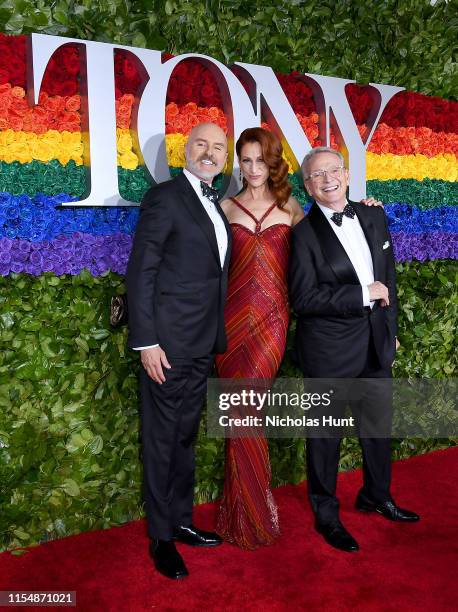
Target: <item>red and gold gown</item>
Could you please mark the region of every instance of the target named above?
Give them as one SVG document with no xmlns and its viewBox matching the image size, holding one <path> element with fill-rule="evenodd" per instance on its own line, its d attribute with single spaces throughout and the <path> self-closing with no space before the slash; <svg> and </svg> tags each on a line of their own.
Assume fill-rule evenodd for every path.
<svg viewBox="0 0 458 612">
<path fill-rule="evenodd" d="M 287 276 L 290 245 L 290 226 L 284 223 L 276 223 L 261 229 L 263 222 L 275 207 L 275 202 L 259 220 L 233 197 L 233 202 L 256 222 L 255 232 L 238 223 L 231 223 L 233 241 L 232 254 L 225 314 L 228 350 L 215 358 L 219 378 L 271 379 L 275 378 L 285 351 L 289 314 Z M 279 534 L 277 508 L 270 489 L 271 472 L 267 441 L 261 433 L 253 436 L 226 440 L 225 478 L 223 496 L 218 512 L 217 531 L 226 540 L 246 549 L 253 549 L 259 546 L 272 543 Z"/>
</svg>

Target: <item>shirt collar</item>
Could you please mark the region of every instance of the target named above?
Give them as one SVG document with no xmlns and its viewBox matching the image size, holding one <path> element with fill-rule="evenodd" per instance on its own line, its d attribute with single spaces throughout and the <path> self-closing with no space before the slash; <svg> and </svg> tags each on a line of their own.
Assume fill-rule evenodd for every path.
<svg viewBox="0 0 458 612">
<path fill-rule="evenodd" d="M 316 200 L 315 199 L 316 203 L 325 216 L 329 219 L 331 218 L 336 211 L 328 207 L 321 204 Z M 348 202 L 346 199 L 345 204 L 348 204 Z"/>
<path fill-rule="evenodd" d="M 202 191 L 200 183 L 201 183 L 201 179 L 200 179 L 185 168 L 184 167 L 183 172 L 183 173 L 189 181 L 199 197 L 202 197 Z"/>
</svg>

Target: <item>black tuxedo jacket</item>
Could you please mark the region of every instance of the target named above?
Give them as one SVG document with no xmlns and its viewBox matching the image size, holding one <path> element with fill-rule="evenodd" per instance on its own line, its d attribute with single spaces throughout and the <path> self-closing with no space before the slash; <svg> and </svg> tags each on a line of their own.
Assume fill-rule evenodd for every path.
<svg viewBox="0 0 458 612">
<path fill-rule="evenodd" d="M 141 203 L 139 220 L 128 265 L 126 278 L 129 319 L 128 344 L 131 348 L 159 344 L 169 356 L 198 357 L 226 351 L 226 338 L 224 324 L 224 304 L 226 299 L 228 270 L 231 248 L 231 233 L 226 218 L 218 204 L 217 208 L 224 221 L 228 235 L 228 246 L 223 270 L 221 265 L 213 223 L 185 175 L 180 174 L 176 178 L 152 187 L 145 195 Z"/>
<path fill-rule="evenodd" d="M 295 338 L 295 357 L 306 377 L 357 377 L 366 364 L 371 331 L 380 365 L 385 369 L 390 369 L 395 356 L 395 337 L 397 333 L 397 305 L 393 249 L 384 211 L 382 207 L 368 207 L 352 201 L 371 252 L 375 279 L 386 285 L 389 290 L 390 306 L 381 308 L 377 300 L 370 315 L 363 306 L 362 289 L 354 268 L 349 258 L 326 218 L 316 203 L 312 205 L 309 214 L 294 227 L 292 234 L 292 246 L 290 274 L 290 284 L 291 304 L 298 317 Z"/>
</svg>

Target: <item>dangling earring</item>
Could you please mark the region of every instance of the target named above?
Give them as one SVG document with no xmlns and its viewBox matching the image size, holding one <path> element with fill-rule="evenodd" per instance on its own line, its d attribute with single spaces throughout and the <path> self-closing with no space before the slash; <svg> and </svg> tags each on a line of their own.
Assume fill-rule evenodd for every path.
<svg viewBox="0 0 458 612">
<path fill-rule="evenodd" d="M 240 182 L 243 182 L 243 176 L 241 168 L 239 170 L 239 174 Z"/>
</svg>

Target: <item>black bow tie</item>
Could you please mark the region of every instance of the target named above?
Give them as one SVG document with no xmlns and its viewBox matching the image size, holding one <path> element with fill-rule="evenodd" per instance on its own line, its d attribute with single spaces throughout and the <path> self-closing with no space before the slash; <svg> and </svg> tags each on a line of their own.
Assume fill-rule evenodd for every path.
<svg viewBox="0 0 458 612">
<path fill-rule="evenodd" d="M 201 180 L 200 184 L 203 196 L 208 198 L 213 204 L 216 204 L 218 200 L 218 191 L 212 188 L 206 183 L 202 181 Z"/>
<path fill-rule="evenodd" d="M 342 212 L 334 212 L 332 216 L 331 215 L 331 219 L 336 225 L 340 227 L 342 224 L 343 217 L 344 215 L 349 218 L 353 219 L 356 213 L 354 207 L 350 204 L 346 204 Z"/>
</svg>

